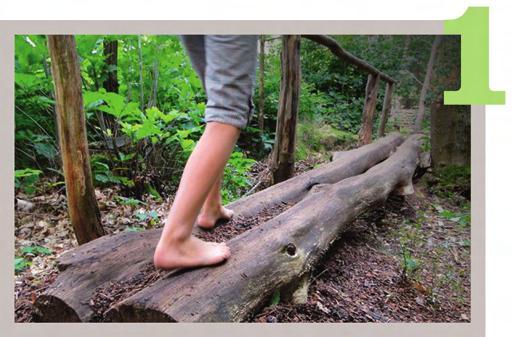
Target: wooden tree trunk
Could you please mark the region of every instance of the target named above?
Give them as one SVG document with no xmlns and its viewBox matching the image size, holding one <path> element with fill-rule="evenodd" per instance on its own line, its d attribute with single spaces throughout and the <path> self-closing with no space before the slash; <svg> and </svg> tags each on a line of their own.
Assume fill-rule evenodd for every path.
<svg viewBox="0 0 513 337">
<path fill-rule="evenodd" d="M 264 93 L 265 88 L 264 83 L 265 85 L 265 35 L 261 35 L 259 42 L 260 42 L 259 51 L 259 98 L 258 125 L 260 130 L 263 131 L 264 129 L 264 119 L 265 91 Z"/>
<path fill-rule="evenodd" d="M 369 74 L 365 92 L 365 100 L 362 119 L 362 125 L 359 134 L 359 144 L 362 145 L 369 144 L 372 140 L 372 134 L 374 114 L 375 113 L 380 76 L 378 75 Z"/>
<path fill-rule="evenodd" d="M 86 132 L 85 116 L 83 105 L 80 71 L 74 36 L 48 35 L 48 42 L 49 51 L 52 63 L 52 72 L 54 83 L 59 136 L 69 215 L 78 243 L 82 244 L 104 235 L 92 180 Z"/>
<path fill-rule="evenodd" d="M 149 107 L 153 107 L 157 106 L 158 100 L 158 90 L 159 68 L 159 63 L 157 58 L 153 61 L 152 70 L 152 84 L 151 88 L 150 97 L 147 106 Z"/>
<path fill-rule="evenodd" d="M 402 195 L 414 193 L 411 181 L 418 159 L 420 136 L 416 135 L 406 140 L 389 159 L 377 165 L 361 175 L 346 179 L 334 184 L 318 185 L 311 189 L 309 195 L 293 207 L 267 222 L 244 233 L 227 242 L 233 254 L 224 265 L 179 272 L 161 279 L 113 307 L 106 315 L 113 321 L 176 322 L 239 322 L 267 301 L 276 289 L 283 289 L 312 269 L 336 238 L 350 227 L 351 221 L 371 206 L 384 201 L 392 191 Z"/>
<path fill-rule="evenodd" d="M 88 304 L 95 289 L 107 286 L 112 282 L 126 280 L 132 277 L 137 277 L 139 271 L 152 261 L 153 252 L 161 233 L 160 229 L 136 233 L 132 232 L 103 237 L 66 253 L 59 258 L 58 266 L 61 271 L 54 284 L 48 288 L 44 295 L 38 298 L 35 305 L 41 321 L 90 321 L 95 314 Z M 298 176 L 241 199 L 228 206 L 235 211 L 235 217 L 251 218 L 263 210 L 286 204 L 292 205 L 303 199 L 315 185 L 331 184 L 362 173 L 387 158 L 403 141 L 400 135 L 392 134 L 366 146 L 339 154 L 339 159 Z"/>
<path fill-rule="evenodd" d="M 272 157 L 272 180 L 273 184 L 281 182 L 291 177 L 294 171 L 294 161 L 297 118 L 299 107 L 300 84 L 301 78 L 300 55 L 300 35 L 284 35 L 281 59 L 281 76 L 279 106 L 278 111 L 275 142 Z"/>
<path fill-rule="evenodd" d="M 103 88 L 108 92 L 119 93 L 118 70 L 118 40 L 112 39 L 106 39 L 103 43 L 105 63 L 105 70 L 106 78 L 103 84 Z M 115 139 L 118 134 L 118 124 L 114 117 L 114 116 L 99 111 L 98 116 L 103 133 L 104 132 L 107 146 L 110 147 L 111 144 L 116 153 L 118 152 L 116 146 Z M 111 130 L 109 138 L 107 135 L 107 128 Z"/>
<path fill-rule="evenodd" d="M 106 68 L 106 72 L 107 76 L 104 82 L 103 81 L 103 86 L 107 92 L 119 93 L 118 70 L 117 72 L 118 60 L 118 40 L 106 39 L 103 44 Z"/>
<path fill-rule="evenodd" d="M 441 40 L 441 36 L 437 35 L 434 40 L 432 46 L 430 56 L 427 67 L 426 72 L 419 99 L 418 110 L 416 117 L 414 131 L 420 131 L 422 127 L 422 123 L 424 119 L 425 109 L 425 103 L 427 92 L 430 86 L 431 76 L 432 78 L 434 64 L 437 50 Z"/>
<path fill-rule="evenodd" d="M 470 165 L 470 159 L 471 139 L 470 134 L 471 130 L 470 115 L 470 106 L 454 105 L 443 105 L 442 98 L 431 105 L 431 123 L 430 134 L 432 166 L 436 169 L 441 167 L 454 165 L 461 166 L 466 166 Z"/>
<path fill-rule="evenodd" d="M 382 109 L 379 128 L 378 133 L 378 137 L 383 137 L 385 133 L 386 124 L 391 111 L 393 92 L 393 84 L 391 83 L 386 83 L 385 96 Z"/>
</svg>

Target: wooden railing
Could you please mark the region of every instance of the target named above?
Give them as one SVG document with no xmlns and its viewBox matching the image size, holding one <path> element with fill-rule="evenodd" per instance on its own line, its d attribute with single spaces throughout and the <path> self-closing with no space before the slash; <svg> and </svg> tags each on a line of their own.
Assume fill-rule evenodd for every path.
<svg viewBox="0 0 513 337">
<path fill-rule="evenodd" d="M 297 116 L 299 108 L 299 92 L 301 77 L 301 67 L 299 59 L 301 36 L 328 48 L 331 52 L 343 62 L 351 64 L 368 74 L 362 118 L 362 125 L 359 132 L 359 144 L 364 145 L 372 142 L 373 121 L 375 113 L 380 82 L 382 79 L 386 84 L 385 94 L 378 132 L 379 137 L 384 136 L 386 123 L 390 114 L 394 85 L 396 81 L 391 77 L 374 66 L 343 49 L 335 39 L 325 35 L 284 35 L 282 39 L 281 72 L 280 95 L 277 119 L 275 143 L 272 156 L 272 167 L 273 183 L 278 183 L 293 176 L 294 168 L 295 136 L 296 132 Z"/>
</svg>

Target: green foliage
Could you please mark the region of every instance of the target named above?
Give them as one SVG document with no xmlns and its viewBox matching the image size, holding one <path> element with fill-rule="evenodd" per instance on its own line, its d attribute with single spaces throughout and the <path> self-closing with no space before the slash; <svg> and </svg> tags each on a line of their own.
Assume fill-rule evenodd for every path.
<svg viewBox="0 0 513 337">
<path fill-rule="evenodd" d="M 402 267 L 402 276 L 408 279 L 413 279 L 418 268 L 419 268 L 419 264 L 417 260 L 412 256 L 410 249 L 405 246 L 406 245 L 401 245 L 402 259 L 401 265 Z"/>
<path fill-rule="evenodd" d="M 21 249 L 21 253 L 26 256 L 29 255 L 35 256 L 38 255 L 51 255 L 52 253 L 52 251 L 48 248 L 40 246 L 34 245 L 32 246 L 26 246 Z"/>
<path fill-rule="evenodd" d="M 280 302 L 280 290 L 278 289 L 274 291 L 270 301 L 270 306 L 275 306 L 279 304 Z"/>
<path fill-rule="evenodd" d="M 14 267 L 15 269 L 15 273 L 17 274 L 23 271 L 29 267 L 30 267 L 31 263 L 31 262 L 27 260 L 23 257 L 15 257 Z"/>
<path fill-rule="evenodd" d="M 146 205 L 146 203 L 140 200 L 132 198 L 127 198 L 119 196 L 115 196 L 115 198 L 120 204 L 130 206 Z"/>
<path fill-rule="evenodd" d="M 175 192 L 185 163 L 202 133 L 206 95 L 177 36 L 121 35 L 76 35 L 83 90 L 83 96 L 94 181 L 97 186 L 119 185 L 124 195 L 138 200 L 147 192 L 159 201 L 164 196 Z M 326 49 L 304 38 L 301 49 L 302 69 L 297 158 L 303 159 L 312 151 L 326 154 L 335 142 L 352 143 L 360 127 L 367 75 L 353 66 L 341 62 Z M 54 94 L 45 35 L 16 35 L 15 40 L 15 119 L 16 170 L 31 168 L 41 173 L 17 178 L 17 187 L 33 193 L 33 184 L 40 175 L 53 175 L 60 169 L 54 107 Z M 265 122 L 264 131 L 256 128 L 257 119 L 253 117 L 252 124 L 241 133 L 238 150 L 229 161 L 223 186 L 223 197 L 226 202 L 238 198 L 251 184 L 247 174 L 253 163 L 250 158 L 264 158 L 273 148 L 280 88 L 281 68 L 280 57 L 281 43 L 267 43 L 269 51 L 265 58 L 264 112 Z M 414 102 L 419 89 L 416 79 L 422 78 L 429 53 L 432 38 L 421 36 L 410 37 L 410 48 L 406 49 L 406 38 L 402 36 L 335 36 L 344 48 L 401 81 L 394 92 Z M 103 45 L 109 40 L 116 40 L 119 44 L 117 65 L 107 65 Z M 119 92 L 106 92 L 104 82 L 115 69 L 119 84 Z M 385 88 L 381 85 L 378 102 L 382 101 Z M 260 95 L 258 87 L 253 98 Z"/>
<path fill-rule="evenodd" d="M 223 202 L 228 203 L 239 198 L 247 188 L 251 185 L 251 181 L 247 178 L 247 173 L 256 161 L 245 156 L 242 152 L 234 151 L 231 156 L 225 168 L 224 175 L 222 193 Z"/>
<path fill-rule="evenodd" d="M 446 197 L 451 198 L 456 195 L 460 195 L 467 199 L 470 199 L 470 183 L 471 171 L 470 166 L 462 166 L 452 165 L 447 167 L 436 168 L 434 171 L 435 180 L 432 188 L 434 193 L 442 197 Z"/>
<path fill-rule="evenodd" d="M 135 212 L 135 215 L 138 220 L 139 221 L 156 220 L 158 219 L 158 215 L 156 211 L 154 210 L 152 210 L 148 212 L 142 210 Z"/>
<path fill-rule="evenodd" d="M 41 175 L 42 171 L 36 169 L 26 168 L 27 169 L 15 170 L 15 188 L 20 189 L 25 193 L 30 195 L 35 193 L 36 189 L 35 185 L 39 180 L 39 176 Z"/>
<path fill-rule="evenodd" d="M 14 263 L 15 273 L 17 274 L 22 272 L 26 269 L 30 267 L 32 263 L 31 260 L 32 257 L 40 255 L 51 255 L 53 252 L 48 248 L 36 245 L 30 246 L 25 246 L 21 248 L 20 252 L 22 256 L 16 256 Z"/>
<path fill-rule="evenodd" d="M 423 239 L 421 236 L 421 225 L 424 221 L 422 215 L 414 222 L 408 220 L 403 223 L 399 233 L 399 242 L 401 250 L 401 257 L 402 279 L 409 281 L 418 281 L 419 276 L 418 272 L 421 266 L 420 260 L 413 255 L 419 241 Z"/>
<path fill-rule="evenodd" d="M 467 207 L 463 207 L 463 212 L 455 212 L 450 210 L 444 209 L 443 208 L 439 206 L 435 207 L 437 210 L 440 216 L 445 219 L 458 224 L 462 228 L 470 226 L 470 210 L 468 204 Z"/>
<path fill-rule="evenodd" d="M 133 227 L 126 227 L 125 231 L 128 232 L 141 232 L 145 230 L 143 227 L 131 226 Z"/>
<path fill-rule="evenodd" d="M 328 124 L 322 124 L 314 122 L 309 122 L 305 121 L 298 124 L 297 128 L 296 147 L 296 158 L 299 160 L 303 160 L 307 158 L 310 153 L 319 153 L 325 156 L 329 156 L 329 151 L 333 150 L 336 147 L 341 147 L 346 146 L 357 141 L 357 135 L 344 131 L 339 130 Z"/>
<path fill-rule="evenodd" d="M 100 184 L 121 184 L 129 188 L 135 187 L 140 193 L 147 191 L 156 197 L 161 198 L 157 186 L 162 190 L 169 190 L 177 182 L 176 177 L 181 170 L 186 160 L 192 151 L 203 129 L 199 115 L 204 109 L 204 103 L 194 103 L 193 110 L 188 113 L 179 111 L 175 109 L 165 113 L 156 107 L 147 108 L 144 112 L 139 109 L 138 104 L 126 101 L 121 95 L 102 90 L 95 92 L 85 92 L 84 97 L 85 108 L 91 118 L 100 112 L 112 116 L 120 128 L 118 137 L 123 137 L 124 141 L 123 145 L 116 147 L 117 156 L 108 158 L 104 155 L 98 155 L 92 156 L 92 167 L 96 181 Z M 107 130 L 104 136 L 114 142 L 111 131 Z M 167 186 L 159 183 L 162 181 L 170 181 Z M 162 168 L 159 172 L 155 172 L 156 167 Z M 154 177 L 160 179 L 141 179 L 143 178 Z M 139 172 L 136 177 L 133 172 Z"/>
</svg>

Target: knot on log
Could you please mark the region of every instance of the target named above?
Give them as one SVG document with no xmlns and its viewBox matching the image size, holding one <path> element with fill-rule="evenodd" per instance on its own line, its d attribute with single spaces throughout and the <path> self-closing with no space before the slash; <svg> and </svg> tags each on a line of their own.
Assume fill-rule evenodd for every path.
<svg viewBox="0 0 513 337">
<path fill-rule="evenodd" d="M 316 185 L 312 185 L 309 190 L 311 194 L 312 193 L 317 193 L 323 191 L 323 192 L 331 186 L 331 184 L 314 184 Z"/>
<path fill-rule="evenodd" d="M 286 254 L 292 257 L 294 257 L 296 255 L 297 249 L 296 245 L 292 243 L 288 243 L 285 247 L 284 250 Z"/>
</svg>

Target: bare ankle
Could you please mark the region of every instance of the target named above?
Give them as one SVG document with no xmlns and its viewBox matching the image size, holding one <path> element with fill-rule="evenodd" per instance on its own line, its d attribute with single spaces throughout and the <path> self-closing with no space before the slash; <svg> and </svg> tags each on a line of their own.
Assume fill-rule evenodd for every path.
<svg viewBox="0 0 513 337">
<path fill-rule="evenodd" d="M 216 213 L 217 212 L 223 207 L 221 203 L 217 202 L 215 203 L 205 203 L 202 208 L 201 211 L 202 214 Z"/>
</svg>

